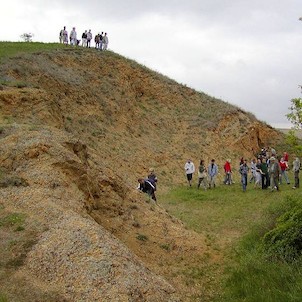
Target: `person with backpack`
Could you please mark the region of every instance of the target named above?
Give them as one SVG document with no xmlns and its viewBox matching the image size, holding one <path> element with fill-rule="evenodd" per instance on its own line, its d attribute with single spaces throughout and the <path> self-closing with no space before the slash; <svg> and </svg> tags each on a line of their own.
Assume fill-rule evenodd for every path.
<svg viewBox="0 0 302 302">
<path fill-rule="evenodd" d="M 207 173 L 206 167 L 204 163 L 204 160 L 201 160 L 200 163 L 198 170 L 198 183 L 197 187 L 199 190 L 201 183 L 205 191 L 206 190 L 207 190 Z"/>
<path fill-rule="evenodd" d="M 155 188 L 151 182 L 147 179 L 139 178 L 138 181 L 139 182 L 138 189 L 139 190 L 143 192 L 149 194 L 147 195 L 153 199 L 156 203 L 157 200 L 155 194 Z"/>
</svg>

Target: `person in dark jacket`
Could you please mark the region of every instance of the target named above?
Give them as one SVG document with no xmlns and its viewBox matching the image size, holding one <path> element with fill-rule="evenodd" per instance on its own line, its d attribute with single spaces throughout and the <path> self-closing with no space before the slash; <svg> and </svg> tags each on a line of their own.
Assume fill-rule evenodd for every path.
<svg viewBox="0 0 302 302">
<path fill-rule="evenodd" d="M 138 189 L 143 192 L 148 194 L 150 198 L 151 197 L 156 203 L 155 189 L 154 185 L 148 180 L 147 179 L 139 178 L 138 180 L 139 184 Z"/>
</svg>

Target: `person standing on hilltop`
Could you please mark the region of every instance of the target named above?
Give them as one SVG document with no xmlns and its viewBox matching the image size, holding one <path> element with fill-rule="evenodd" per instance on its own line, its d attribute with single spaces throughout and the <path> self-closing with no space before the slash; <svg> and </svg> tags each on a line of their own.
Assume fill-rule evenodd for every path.
<svg viewBox="0 0 302 302">
<path fill-rule="evenodd" d="M 70 33 L 70 43 L 72 46 L 76 46 L 77 44 L 77 34 L 74 26 L 72 30 Z"/>
<path fill-rule="evenodd" d="M 195 168 L 194 163 L 190 160 L 192 159 L 188 159 L 184 167 L 187 179 L 188 182 L 190 187 L 192 186 L 192 181 L 194 171 L 195 173 Z"/>
<path fill-rule="evenodd" d="M 95 49 L 99 49 L 100 45 L 100 33 L 98 33 L 95 37 L 94 42 L 95 40 Z"/>
<path fill-rule="evenodd" d="M 99 50 L 102 50 L 103 48 L 103 40 L 104 36 L 102 35 L 104 34 L 102 31 L 99 37 Z"/>
<path fill-rule="evenodd" d="M 109 40 L 107 34 L 108 33 L 105 33 L 102 40 L 103 48 L 103 50 L 107 50 L 108 44 L 109 44 Z"/>
<path fill-rule="evenodd" d="M 68 33 L 66 29 L 66 27 L 65 25 L 62 31 L 62 40 L 64 44 L 68 44 Z"/>
<path fill-rule="evenodd" d="M 91 30 L 90 28 L 87 34 L 87 47 L 90 48 L 91 44 L 92 36 L 93 38 L 91 31 Z"/>
<path fill-rule="evenodd" d="M 241 180 L 243 192 L 245 192 L 247 187 L 247 183 L 248 177 L 249 168 L 247 164 L 247 160 L 245 160 L 247 159 L 243 160 L 243 162 L 240 166 L 239 171 L 241 175 Z"/>
<path fill-rule="evenodd" d="M 215 164 L 215 159 L 212 159 L 211 162 L 208 167 L 209 184 L 209 188 L 213 187 L 214 189 L 216 186 L 216 178 L 218 174 L 218 167 L 216 163 Z"/>
<path fill-rule="evenodd" d="M 59 34 L 59 41 L 61 45 L 63 42 L 63 33 L 64 29 L 61 29 L 61 30 Z"/>
<path fill-rule="evenodd" d="M 82 47 L 86 47 L 87 45 L 87 31 L 86 29 L 82 35 Z"/>
</svg>

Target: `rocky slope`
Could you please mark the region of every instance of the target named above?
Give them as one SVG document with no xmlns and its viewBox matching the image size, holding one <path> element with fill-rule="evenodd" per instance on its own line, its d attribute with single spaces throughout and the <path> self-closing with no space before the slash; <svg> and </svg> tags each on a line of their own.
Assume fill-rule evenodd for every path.
<svg viewBox="0 0 302 302">
<path fill-rule="evenodd" d="M 179 84 L 134 62 L 110 52 L 97 52 L 92 49 L 68 49 L 20 55 L 1 64 L 0 75 L 2 85 L 0 93 L 0 160 L 1 164 L 0 195 L 0 218 L 5 219 L 13 214 L 23 215 L 21 232 L 16 233 L 13 229 L 14 223 L 2 225 L 1 231 L 3 238 L 0 251 L 5 254 L 11 245 L 7 234 L 14 236 L 17 242 L 14 253 L 6 254 L 9 258 L 1 264 L 1 280 L 8 275 L 10 281 L 17 280 L 23 285 L 16 289 L 6 284 L 3 290 L 9 298 L 17 295 L 19 301 L 45 301 L 170 301 L 189 300 L 195 293 L 194 285 L 186 284 L 185 277 L 180 274 L 182 268 L 200 261 L 204 255 L 208 255 L 213 263 L 218 260 L 215 251 L 206 245 L 206 239 L 201 235 L 186 230 L 180 221 L 172 217 L 159 205 L 152 204 L 146 197 L 135 190 L 137 177 L 146 175 L 148 167 L 154 167 L 160 180 L 160 192 L 165 186 L 184 183 L 183 166 L 188 157 L 198 161 L 201 157 L 208 161 L 214 156 L 220 162 L 227 158 L 249 157 L 262 146 L 274 143 L 281 139 L 280 133 L 260 122 L 253 116 L 240 109 Z M 21 260 L 14 269 L 8 264 L 17 259 Z M 24 293 L 29 288 L 33 293 L 30 297 Z"/>
</svg>

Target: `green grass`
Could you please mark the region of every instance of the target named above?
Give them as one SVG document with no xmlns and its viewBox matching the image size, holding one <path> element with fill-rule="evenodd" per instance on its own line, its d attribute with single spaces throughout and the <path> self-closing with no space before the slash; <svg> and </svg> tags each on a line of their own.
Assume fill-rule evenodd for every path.
<svg viewBox="0 0 302 302">
<path fill-rule="evenodd" d="M 239 184 L 235 184 L 231 186 L 220 185 L 214 189 L 205 191 L 194 187 L 190 188 L 185 186 L 173 188 L 171 191 L 160 197 L 160 203 L 171 214 L 182 220 L 187 228 L 206 236 L 206 244 L 221 255 L 222 259 L 220 267 L 206 265 L 206 258 L 202 259 L 204 268 L 202 266 L 188 268 L 183 274 L 187 276 L 188 282 L 198 283 L 198 279 L 204 279 L 206 274 L 209 280 L 215 279 L 216 284 L 221 284 L 221 288 L 217 286 L 217 291 L 209 301 L 232 302 L 236 301 L 265 302 L 283 302 L 302 301 L 302 261 L 291 263 L 271 261 L 263 247 L 263 235 L 274 227 L 277 218 L 290 208 L 290 200 L 302 198 L 300 190 L 292 190 L 290 186 L 284 184 L 280 186 L 280 192 L 271 192 L 267 190 L 255 189 L 249 183 L 247 192 L 243 193 Z"/>
<path fill-rule="evenodd" d="M 0 61 L 1 61 L 5 58 L 18 55 L 22 53 L 31 53 L 35 52 L 42 51 L 54 50 L 60 48 L 66 48 L 66 46 L 58 43 L 50 43 L 28 42 L 0 42 Z"/>
</svg>

